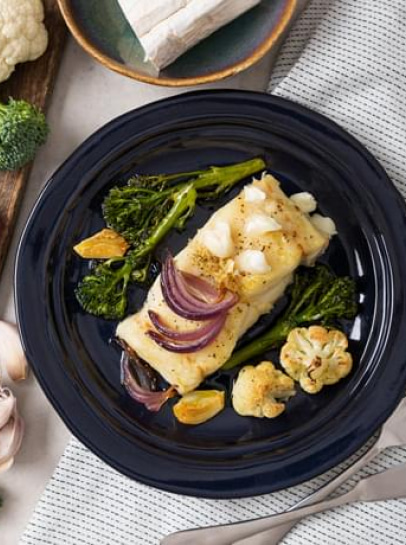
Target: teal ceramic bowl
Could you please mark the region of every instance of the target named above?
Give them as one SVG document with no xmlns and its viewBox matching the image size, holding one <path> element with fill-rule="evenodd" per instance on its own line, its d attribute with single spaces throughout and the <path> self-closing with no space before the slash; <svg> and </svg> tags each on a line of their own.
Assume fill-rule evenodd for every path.
<svg viewBox="0 0 406 545">
<path fill-rule="evenodd" d="M 145 63 L 143 49 L 126 20 L 116 0 L 57 0 L 66 22 L 73 35 L 82 47 L 97 60 L 109 68 L 126 76 L 149 83 L 168 86 L 191 86 L 216 81 L 236 74 L 248 68 L 261 59 L 276 44 L 279 37 L 287 27 L 295 12 L 297 0 L 264 0 L 256 7 L 218 31 L 186 53 L 157 76 L 153 72 L 152 67 Z"/>
</svg>

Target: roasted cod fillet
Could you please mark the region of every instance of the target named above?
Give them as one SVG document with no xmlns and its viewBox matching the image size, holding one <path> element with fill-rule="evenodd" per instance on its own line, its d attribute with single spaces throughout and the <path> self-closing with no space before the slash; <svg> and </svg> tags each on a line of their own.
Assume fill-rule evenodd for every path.
<svg viewBox="0 0 406 545">
<path fill-rule="evenodd" d="M 229 311 L 225 326 L 213 343 L 197 352 L 184 354 L 172 353 L 157 345 L 145 332 L 153 328 L 148 316 L 148 310 L 154 310 L 172 327 L 183 331 L 199 327 L 201 323 L 181 318 L 170 310 L 163 299 L 159 277 L 154 283 L 142 309 L 119 324 L 116 335 L 122 339 L 182 394 L 194 390 L 203 380 L 221 367 L 230 356 L 238 340 L 264 313 L 268 313 L 291 281 L 295 270 L 300 264 L 311 265 L 329 244 L 329 236 L 313 226 L 309 215 L 302 212 L 282 191 L 277 180 L 269 174 L 258 180 L 254 180 L 250 187 L 259 189 L 262 198 L 258 200 L 248 200 L 244 191 L 215 213 L 205 225 L 174 259 L 179 269 L 205 278 L 218 288 L 226 287 L 239 295 L 239 303 Z M 223 226 L 226 221 L 230 228 L 234 255 L 226 258 L 216 257 L 203 243 L 206 233 L 220 222 Z M 241 272 L 237 266 L 239 254 L 247 250 L 258 250 L 263 253 L 269 266 L 267 271 L 260 274 Z M 276 230 L 259 234 L 248 232 L 247 225 L 257 213 L 272 217 L 278 226 Z"/>
</svg>

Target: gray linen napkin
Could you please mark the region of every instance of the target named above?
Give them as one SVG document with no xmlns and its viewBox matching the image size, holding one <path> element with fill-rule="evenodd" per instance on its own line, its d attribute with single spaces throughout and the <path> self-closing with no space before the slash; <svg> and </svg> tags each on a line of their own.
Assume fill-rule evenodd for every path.
<svg viewBox="0 0 406 545">
<path fill-rule="evenodd" d="M 314 0 L 299 21 L 282 51 L 270 85 L 274 93 L 302 103 L 330 116 L 359 138 L 381 161 L 405 197 L 406 195 L 406 7 L 403 0 Z M 103 463 L 76 440 L 72 440 L 44 493 L 21 541 L 24 545 L 128 545 L 157 545 L 161 537 L 170 532 L 193 526 L 216 524 L 262 516 L 288 508 L 342 469 L 338 468 L 308 483 L 271 495 L 239 500 L 218 501 L 189 498 L 158 491 L 131 481 Z M 406 501 L 399 500 L 372 504 L 358 504 L 315 516 L 299 524 L 283 541 L 283 545 L 373 545 L 406 544 Z M 406 460 L 406 449 L 398 448 L 382 455 L 358 475 L 356 479 Z"/>
</svg>

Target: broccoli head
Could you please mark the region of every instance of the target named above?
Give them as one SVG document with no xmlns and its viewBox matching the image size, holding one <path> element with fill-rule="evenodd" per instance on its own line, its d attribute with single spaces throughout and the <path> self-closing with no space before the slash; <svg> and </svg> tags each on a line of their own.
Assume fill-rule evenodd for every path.
<svg viewBox="0 0 406 545">
<path fill-rule="evenodd" d="M 128 260 L 124 260 L 116 266 L 112 262 L 111 261 L 97 265 L 93 272 L 82 279 L 76 290 L 76 296 L 83 309 L 92 314 L 98 316 L 103 316 L 107 319 L 112 319 L 123 318 L 127 303 L 125 296 L 132 271 L 132 266 Z"/>
<path fill-rule="evenodd" d="M 36 107 L 23 100 L 14 100 L 10 98 L 8 104 L 0 104 L 0 170 L 16 170 L 33 160 L 39 147 L 44 144 L 48 136 L 49 130 L 44 114 Z"/>
</svg>

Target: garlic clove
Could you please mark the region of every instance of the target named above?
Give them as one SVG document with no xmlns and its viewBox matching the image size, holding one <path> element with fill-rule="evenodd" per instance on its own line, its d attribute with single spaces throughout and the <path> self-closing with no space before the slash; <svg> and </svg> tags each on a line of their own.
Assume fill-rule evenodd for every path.
<svg viewBox="0 0 406 545">
<path fill-rule="evenodd" d="M 228 258 L 233 256 L 235 248 L 234 247 L 234 243 L 232 237 L 230 225 L 225 221 L 218 220 L 211 226 L 201 232 L 201 242 L 210 252 L 213 256 L 220 258 Z"/>
<path fill-rule="evenodd" d="M 314 227 L 321 232 L 331 237 L 337 234 L 336 226 L 334 222 L 331 218 L 322 216 L 322 215 L 316 213 L 311 216 L 310 220 Z"/>
<path fill-rule="evenodd" d="M 264 191 L 252 184 L 244 187 L 244 198 L 246 202 L 260 202 L 265 200 L 266 198 L 266 194 Z"/>
<path fill-rule="evenodd" d="M 224 409 L 225 403 L 225 394 L 223 391 L 213 390 L 209 390 L 201 391 L 197 390 L 186 394 L 174 405 L 173 410 L 175 416 L 182 424 L 195 425 L 203 423 L 215 416 Z"/>
<path fill-rule="evenodd" d="M 75 245 L 73 249 L 79 256 L 85 259 L 106 259 L 124 256 L 128 249 L 129 245 L 125 238 L 115 231 L 111 229 L 102 229 L 101 231 Z"/>
<path fill-rule="evenodd" d="M 14 414 L 7 424 L 0 429 L 0 466 L 8 462 L 10 458 L 14 457 L 20 448 L 24 430 L 24 424 L 22 419 L 15 410 Z"/>
<path fill-rule="evenodd" d="M 28 365 L 22 346 L 16 325 L 4 321 L 0 321 L 0 362 L 5 365 L 9 377 L 14 381 L 24 380 L 27 376 L 28 372 Z"/>
<path fill-rule="evenodd" d="M 256 236 L 264 234 L 270 232 L 281 230 L 281 226 L 276 220 L 269 216 L 264 214 L 256 213 L 258 214 L 252 214 L 247 220 L 244 227 L 244 231 L 247 235 Z"/>
<path fill-rule="evenodd" d="M 0 388 L 0 430 L 6 425 L 12 416 L 15 410 L 16 400 L 12 392 L 7 388 Z"/>
<path fill-rule="evenodd" d="M 252 274 L 265 274 L 271 271 L 271 267 L 267 261 L 265 255 L 262 251 L 256 250 L 245 250 L 236 257 L 236 263 L 239 271 Z"/>
<path fill-rule="evenodd" d="M 304 213 L 310 213 L 315 211 L 317 207 L 317 202 L 315 198 L 311 193 L 307 192 L 299 192 L 291 195 L 290 200 Z"/>
</svg>

